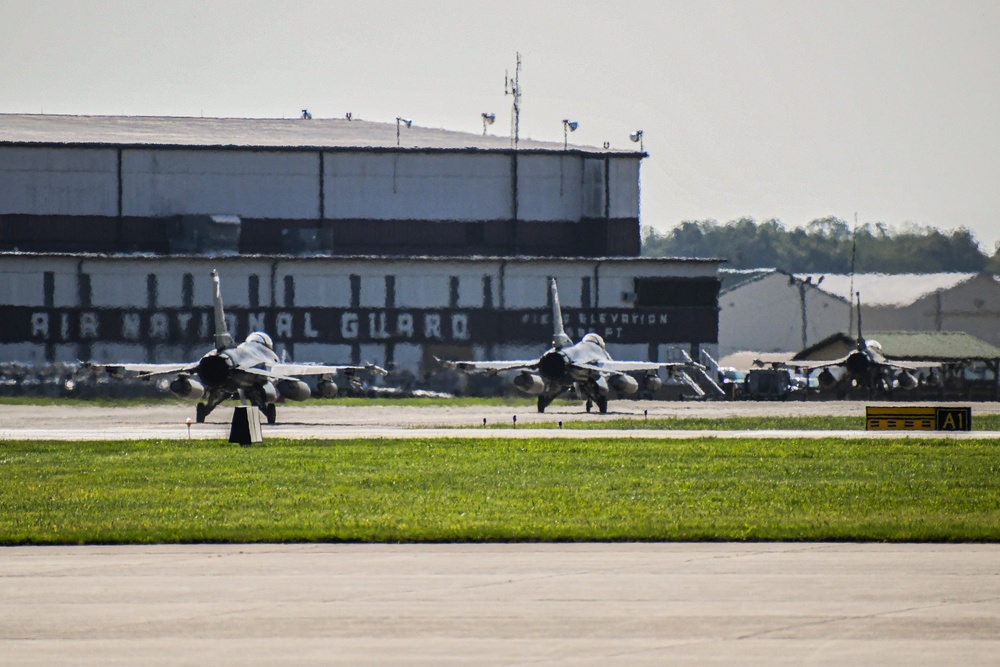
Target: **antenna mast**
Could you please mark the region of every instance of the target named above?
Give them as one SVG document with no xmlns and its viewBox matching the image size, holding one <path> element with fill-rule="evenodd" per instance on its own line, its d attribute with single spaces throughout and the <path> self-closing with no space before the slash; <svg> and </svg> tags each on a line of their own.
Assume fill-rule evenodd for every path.
<svg viewBox="0 0 1000 667">
<path fill-rule="evenodd" d="M 518 148 L 519 136 L 519 121 L 521 97 L 521 89 L 519 83 L 519 76 L 521 69 L 521 55 L 518 51 L 516 54 L 516 64 L 515 75 L 512 80 L 505 70 L 505 95 L 513 95 L 512 115 L 511 122 L 512 126 L 511 135 L 512 145 L 515 150 Z"/>
<path fill-rule="evenodd" d="M 853 325 L 854 311 L 853 307 L 854 291 L 854 284 L 856 253 L 857 214 L 855 211 L 854 222 L 854 226 L 852 232 L 852 243 L 850 267 L 850 275 L 849 310 L 849 324 L 848 333 L 850 334 L 853 330 Z M 860 339 L 860 304 L 859 306 L 859 320 L 858 324 L 859 336 Z"/>
</svg>

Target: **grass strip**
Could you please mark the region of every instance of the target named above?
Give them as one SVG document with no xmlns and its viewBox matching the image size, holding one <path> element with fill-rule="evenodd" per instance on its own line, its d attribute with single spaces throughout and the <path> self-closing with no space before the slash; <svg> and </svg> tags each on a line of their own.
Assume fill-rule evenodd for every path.
<svg viewBox="0 0 1000 667">
<path fill-rule="evenodd" d="M 598 440 L 496 439 L 309 441 L 272 440 L 248 448 L 208 441 L 70 442 L 0 441 L 0 544 L 43 544 L 355 541 L 359 542 L 729 540 L 982 541 L 1000 540 L 1000 446 L 992 440 L 691 439 L 687 440 L 602 439 Z"/>
<path fill-rule="evenodd" d="M 767 430 L 813 430 L 864 431 L 866 418 L 862 415 L 852 416 L 810 415 L 796 416 L 777 416 L 668 417 L 658 417 L 646 419 L 642 417 L 596 417 L 588 419 L 569 419 L 558 421 L 533 422 L 527 427 L 545 429 L 622 430 L 697 430 L 720 431 Z M 1000 431 L 1000 414 L 974 415 L 972 420 L 974 431 Z M 505 429 L 516 428 L 511 421 L 489 423 L 486 428 Z M 468 428 L 468 426 L 450 426 L 454 428 Z M 523 422 L 518 428 L 526 427 Z"/>
</svg>

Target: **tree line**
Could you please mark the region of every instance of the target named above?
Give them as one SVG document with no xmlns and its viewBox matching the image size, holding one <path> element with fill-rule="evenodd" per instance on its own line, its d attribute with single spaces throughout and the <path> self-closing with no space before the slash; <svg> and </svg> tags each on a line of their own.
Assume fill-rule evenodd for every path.
<svg viewBox="0 0 1000 667">
<path fill-rule="evenodd" d="M 802 227 L 787 229 L 776 219 L 759 223 L 749 217 L 721 224 L 714 220 L 686 221 L 663 233 L 647 227 L 642 241 L 642 255 L 654 257 L 709 257 L 727 259 L 727 268 L 743 269 L 771 267 L 798 273 L 849 273 L 852 269 L 858 273 L 1000 272 L 1000 248 L 992 257 L 983 252 L 971 231 L 965 228 L 946 231 L 927 226 L 908 225 L 901 231 L 883 223 L 866 223 L 854 226 L 834 216 L 815 220 Z"/>
</svg>

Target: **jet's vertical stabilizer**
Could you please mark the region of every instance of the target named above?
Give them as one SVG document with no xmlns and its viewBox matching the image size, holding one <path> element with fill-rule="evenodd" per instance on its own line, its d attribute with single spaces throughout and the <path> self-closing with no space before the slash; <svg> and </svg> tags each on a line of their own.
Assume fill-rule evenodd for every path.
<svg viewBox="0 0 1000 667">
<path fill-rule="evenodd" d="M 552 344 L 557 349 L 573 345 L 572 341 L 565 332 L 562 317 L 556 280 L 553 277 L 550 284 L 552 295 L 552 315 L 554 331 Z"/>
<path fill-rule="evenodd" d="M 220 278 L 214 269 L 211 274 L 214 286 L 213 300 L 214 306 L 215 346 L 217 350 L 224 350 L 235 346 L 235 341 L 228 331 L 226 322 L 221 294 Z"/>
</svg>

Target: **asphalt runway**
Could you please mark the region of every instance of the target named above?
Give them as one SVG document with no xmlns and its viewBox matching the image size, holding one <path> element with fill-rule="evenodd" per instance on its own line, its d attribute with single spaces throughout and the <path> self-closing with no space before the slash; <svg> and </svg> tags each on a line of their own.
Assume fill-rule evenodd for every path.
<svg viewBox="0 0 1000 667">
<path fill-rule="evenodd" d="M 996 664 L 1000 643 L 1000 545 L 764 543 L 649 544 L 231 545 L 0 547 L 0 665 L 315 664 L 623 664 L 787 664 L 791 665 Z M 657 416 L 723 416 L 745 414 L 864 414 L 865 403 L 666 403 L 621 401 L 605 416 L 586 414 L 581 405 L 551 407 L 544 415 L 502 407 L 452 408 L 281 406 L 278 425 L 264 428 L 264 437 L 316 437 L 583 436 L 616 435 L 689 437 L 699 432 L 544 430 L 530 427 L 544 421 Z M 169 402 L 160 406 L 131 408 L 0 406 L 0 439 L 186 438 L 191 406 Z M 190 430 L 192 438 L 227 438 L 231 408 L 224 407 Z M 503 424 L 517 414 L 518 429 L 482 429 L 482 419 Z M 975 404 L 972 416 L 998 412 L 1000 404 Z M 742 437 L 740 433 L 709 432 L 716 437 Z M 972 437 L 997 436 L 973 431 Z"/>
<path fill-rule="evenodd" d="M 1000 654 L 999 545 L 774 544 L 666 544 L 332 545 L 197 545 L 109 547 L 17 547 L 0 549 L 0 660 L 5 665 L 242 665 L 253 664 L 506 665 L 510 664 L 615 665 L 701 664 L 706 665 L 993 665 Z"/>
<path fill-rule="evenodd" d="M 607 437 L 701 437 L 898 437 L 901 432 L 832 431 L 683 431 L 533 428 L 541 424 L 558 425 L 560 421 L 580 420 L 598 423 L 616 418 L 699 417 L 715 418 L 728 416 L 865 415 L 866 402 L 704 402 L 613 401 L 607 415 L 586 412 L 581 404 L 551 406 L 541 415 L 531 406 L 424 407 L 398 406 L 351 407 L 328 404 L 283 404 L 278 407 L 278 423 L 272 426 L 262 424 L 263 437 L 320 438 L 509 437 L 531 437 L 536 436 L 574 438 Z M 77 440 L 116 439 L 228 439 L 234 403 L 227 403 L 216 409 L 204 424 L 186 425 L 187 418 L 194 419 L 194 405 L 169 400 L 160 405 L 139 407 L 39 406 L 0 405 L 0 439 L 54 439 Z M 1000 433 L 974 431 L 965 433 L 902 431 L 908 437 L 950 437 L 959 438 L 1000 437 Z M 1000 413 L 1000 403 L 963 403 L 972 406 L 974 428 L 976 415 Z M 484 428 L 484 419 L 487 426 L 502 425 L 507 429 Z"/>
</svg>

